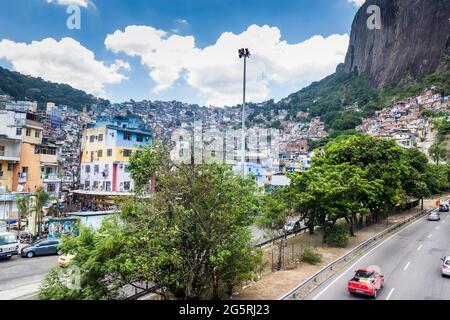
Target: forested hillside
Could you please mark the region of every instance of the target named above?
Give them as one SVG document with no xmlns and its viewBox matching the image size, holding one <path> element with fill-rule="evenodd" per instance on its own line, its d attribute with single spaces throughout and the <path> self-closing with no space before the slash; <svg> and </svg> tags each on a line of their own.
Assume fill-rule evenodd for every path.
<svg viewBox="0 0 450 320">
<path fill-rule="evenodd" d="M 97 98 L 80 90 L 75 89 L 68 85 L 49 82 L 42 79 L 23 75 L 17 72 L 10 71 L 0 67 L 0 91 L 9 95 L 16 100 L 23 100 L 36 101 L 40 104 L 44 104 L 48 102 L 53 102 L 59 105 L 65 105 L 80 110 L 85 106 L 89 107 L 94 104 L 103 105 L 110 104 L 107 100 Z"/>
</svg>

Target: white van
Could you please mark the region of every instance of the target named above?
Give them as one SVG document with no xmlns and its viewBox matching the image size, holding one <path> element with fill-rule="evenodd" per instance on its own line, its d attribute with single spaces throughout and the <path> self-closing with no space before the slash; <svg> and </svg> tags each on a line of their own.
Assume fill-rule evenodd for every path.
<svg viewBox="0 0 450 320">
<path fill-rule="evenodd" d="M 8 259 L 12 257 L 13 255 L 17 255 L 19 250 L 19 242 L 16 235 L 14 233 L 4 232 L 0 232 L 0 259 Z"/>
</svg>

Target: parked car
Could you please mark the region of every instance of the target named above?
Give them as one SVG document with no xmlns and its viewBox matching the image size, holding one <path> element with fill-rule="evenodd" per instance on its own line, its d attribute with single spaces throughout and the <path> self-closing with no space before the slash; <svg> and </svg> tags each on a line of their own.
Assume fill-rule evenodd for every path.
<svg viewBox="0 0 450 320">
<path fill-rule="evenodd" d="M 0 259 L 8 259 L 12 257 L 13 255 L 17 255 L 18 253 L 19 246 L 19 242 L 16 235 L 12 233 L 6 232 L 0 232 Z"/>
<path fill-rule="evenodd" d="M 447 256 L 441 259 L 442 266 L 441 264 L 441 272 L 442 276 L 446 277 L 450 276 L 450 256 Z"/>
<path fill-rule="evenodd" d="M 348 291 L 352 294 L 360 294 L 370 296 L 374 298 L 377 298 L 379 291 L 383 288 L 384 284 L 384 277 L 379 271 L 372 269 L 360 269 L 355 272 L 355 276 L 348 282 Z"/>
<path fill-rule="evenodd" d="M 63 254 L 65 255 L 61 255 L 58 261 L 59 266 L 63 268 L 64 268 L 68 267 L 71 262 L 75 256 L 76 255 L 70 254 Z"/>
<path fill-rule="evenodd" d="M 440 221 L 440 216 L 439 212 L 434 211 L 432 212 L 428 215 L 428 221 Z"/>
<path fill-rule="evenodd" d="M 450 210 L 449 206 L 446 204 L 442 204 L 440 205 L 439 206 L 439 212 L 449 212 Z"/>
<path fill-rule="evenodd" d="M 61 241 L 57 239 L 44 239 L 46 240 L 41 240 L 31 245 L 26 246 L 22 248 L 21 253 L 22 257 L 33 258 L 34 256 L 49 255 L 56 255 L 56 254 L 60 255 L 61 253 L 59 247 L 61 243 Z"/>
<path fill-rule="evenodd" d="M 300 221 L 291 220 L 293 221 L 288 221 L 284 226 L 284 231 L 289 234 L 295 233 L 299 232 L 301 228 L 301 224 Z"/>
</svg>

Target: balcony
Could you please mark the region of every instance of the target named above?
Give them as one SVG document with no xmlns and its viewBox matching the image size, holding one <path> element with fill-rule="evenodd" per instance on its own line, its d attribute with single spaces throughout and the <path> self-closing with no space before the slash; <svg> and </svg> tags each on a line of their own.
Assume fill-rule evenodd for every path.
<svg viewBox="0 0 450 320">
<path fill-rule="evenodd" d="M 58 159 L 57 155 L 45 154 L 41 154 L 40 157 L 40 162 L 44 164 L 51 165 L 57 165 L 58 163 Z"/>
<path fill-rule="evenodd" d="M 61 182 L 62 178 L 63 177 L 59 174 L 53 173 L 49 174 L 43 174 L 41 175 L 41 179 L 45 182 L 52 183 Z"/>
<path fill-rule="evenodd" d="M 24 172 L 20 173 L 19 172 L 18 179 L 18 183 L 27 183 L 28 181 L 27 173 L 22 173 Z"/>
<path fill-rule="evenodd" d="M 18 150 L 17 152 L 14 150 L 0 150 L 0 161 L 15 162 L 19 162 L 20 160 L 20 156 Z"/>
<path fill-rule="evenodd" d="M 15 162 L 19 162 L 20 160 L 20 140 L 10 139 L 6 137 L 2 136 L 0 138 L 0 161 Z"/>
</svg>

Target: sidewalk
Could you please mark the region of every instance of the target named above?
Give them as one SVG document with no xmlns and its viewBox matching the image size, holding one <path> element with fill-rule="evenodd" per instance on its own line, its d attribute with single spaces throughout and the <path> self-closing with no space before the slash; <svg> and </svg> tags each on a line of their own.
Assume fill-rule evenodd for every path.
<svg viewBox="0 0 450 320">
<path fill-rule="evenodd" d="M 322 235 L 318 233 L 314 235 L 302 234 L 288 240 L 288 246 L 294 244 L 292 243 L 315 247 L 318 252 L 322 254 L 322 262 L 317 265 L 311 265 L 303 263 L 298 264 L 291 269 L 272 273 L 270 268 L 263 273 L 260 281 L 251 283 L 237 290 L 237 294 L 231 300 L 276 300 L 302 282 L 309 278 L 328 264 L 341 257 L 360 244 L 391 226 L 416 214 L 421 211 L 420 205 L 410 210 L 399 213 L 377 224 L 367 227 L 356 232 L 354 237 L 349 238 L 349 245 L 345 248 L 334 248 L 322 244 Z M 450 198 L 450 193 L 442 196 L 429 199 L 424 201 L 424 210 L 430 210 L 435 208 L 435 201 L 440 198 L 445 199 Z M 274 247 L 269 247 L 264 250 L 265 260 Z"/>
</svg>

